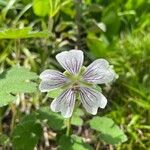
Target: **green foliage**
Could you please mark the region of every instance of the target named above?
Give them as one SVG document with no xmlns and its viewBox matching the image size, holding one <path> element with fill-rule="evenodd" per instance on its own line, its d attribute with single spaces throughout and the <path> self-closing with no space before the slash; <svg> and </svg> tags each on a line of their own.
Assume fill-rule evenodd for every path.
<svg viewBox="0 0 150 150">
<path fill-rule="evenodd" d="M 38 118 L 42 121 L 43 120 L 47 120 L 47 124 L 50 125 L 48 126 L 54 130 L 62 130 L 62 129 L 64 126 L 64 119 L 60 114 L 52 112 L 49 107 L 44 107 L 40 108 L 37 112 L 38 114 Z"/>
<path fill-rule="evenodd" d="M 7 146 L 10 140 L 9 137 L 5 134 L 0 133 L 0 145 L 4 146 L 5 148 L 6 146 L 6 144 Z"/>
<path fill-rule="evenodd" d="M 0 107 L 2 107 L 9 104 L 10 103 L 12 102 L 17 98 L 12 95 L 6 92 L 2 92 L 4 91 L 0 92 Z"/>
<path fill-rule="evenodd" d="M 51 98 L 55 98 L 59 96 L 63 91 L 63 89 L 59 88 L 57 89 L 55 89 L 48 92 L 47 96 Z"/>
<path fill-rule="evenodd" d="M 49 12 L 49 8 L 50 10 L 49 6 L 50 8 L 49 0 L 34 0 L 33 3 L 33 9 L 35 14 L 39 16 L 46 16 Z"/>
<path fill-rule="evenodd" d="M 73 116 L 71 122 L 72 125 L 78 126 L 82 126 L 83 125 L 83 121 L 80 117 L 76 116 Z"/>
<path fill-rule="evenodd" d="M 87 38 L 87 45 L 90 50 L 95 57 L 99 57 L 99 56 L 103 57 L 107 54 L 105 53 L 109 45 L 109 43 L 105 37 L 104 36 L 100 37 L 99 38 L 94 35 L 89 34 Z"/>
<path fill-rule="evenodd" d="M 28 117 L 23 118 L 23 120 L 15 127 L 12 138 L 12 142 L 13 144 L 14 150 L 24 150 L 28 149 L 29 150 L 33 150 L 38 141 L 42 135 L 42 129 L 41 125 L 35 116 L 28 116 L 30 117 L 26 116 Z"/>
<path fill-rule="evenodd" d="M 141 99 L 138 99 L 134 98 L 136 99 L 130 98 L 131 102 L 132 101 L 139 106 L 140 106 L 145 109 L 150 110 L 150 103 L 146 101 Z"/>
<path fill-rule="evenodd" d="M 83 124 L 83 119 L 80 117 L 84 116 L 84 112 L 79 108 L 77 108 L 73 114 L 71 121 L 71 124 L 77 126 L 82 126 Z"/>
<path fill-rule="evenodd" d="M 34 0 L 33 5 L 33 9 L 35 14 L 39 16 L 44 17 L 44 16 L 49 15 L 50 17 L 54 17 L 62 7 L 66 5 L 66 4 L 70 2 L 70 0 L 65 0 L 67 1 L 63 0 L 62 1 L 60 0 Z"/>
<path fill-rule="evenodd" d="M 95 130 L 100 132 L 99 138 L 107 143 L 115 145 L 116 144 L 118 144 L 126 141 L 127 139 L 126 135 L 124 134 L 122 130 L 121 131 L 117 125 L 116 125 L 112 119 L 105 117 L 95 117 L 91 120 L 90 121 L 90 127 Z"/>
<path fill-rule="evenodd" d="M 60 115 L 51 111 L 49 107 L 41 107 L 40 109 L 33 113 L 24 117 L 15 128 L 13 132 L 12 137 L 13 146 L 15 150 L 24 150 L 28 147 L 29 150 L 33 150 L 34 147 L 37 143 L 40 138 L 41 138 L 42 134 L 42 126 L 43 122 L 47 123 L 48 127 L 54 130 L 62 130 L 64 126 L 64 118 Z"/>
<path fill-rule="evenodd" d="M 117 9 L 116 5 L 110 5 L 110 7 L 109 7 L 104 11 L 102 20 L 106 26 L 107 30 L 106 28 L 106 33 L 109 38 L 111 36 L 117 34 L 120 26 L 120 18 L 117 13 Z"/>
<path fill-rule="evenodd" d="M 7 71 L 5 71 L 1 74 L 0 75 L 0 107 L 4 106 L 8 104 L 17 98 L 14 96 L 18 93 L 31 93 L 36 91 L 36 83 L 35 83 L 29 80 L 32 80 L 37 79 L 37 75 L 35 73 L 31 72 L 28 70 L 22 67 L 14 67 Z"/>
<path fill-rule="evenodd" d="M 83 142 L 82 138 L 77 136 L 74 136 L 68 137 L 64 135 L 60 138 L 59 142 L 59 146 L 60 148 L 58 149 L 62 150 L 66 150 L 66 148 L 69 150 L 93 150 L 93 148 L 89 145 Z"/>
<path fill-rule="evenodd" d="M 30 38 L 48 38 L 48 34 L 47 31 L 32 31 L 32 28 L 30 27 L 25 27 L 27 28 L 18 29 L 14 28 L 6 29 L 0 31 L 0 39 L 15 39 Z"/>
<path fill-rule="evenodd" d="M 149 67 L 150 61 L 150 38 L 149 34 L 150 30 L 150 13 L 149 0 L 109 0 L 105 1 L 101 0 L 82 0 L 79 4 L 77 0 L 72 1 L 70 0 L 0 0 L 0 72 L 9 68 L 15 69 L 12 67 L 18 63 L 22 66 L 29 68 L 38 74 L 45 69 L 52 69 L 61 70 L 62 69 L 56 61 L 55 56 L 59 52 L 72 49 L 76 47 L 84 51 L 85 67 L 97 58 L 105 58 L 112 64 L 119 77 L 112 85 L 102 85 L 94 88 L 104 93 L 108 100 L 108 104 L 106 108 L 97 112 L 102 116 L 107 115 L 109 118 L 104 117 L 96 118 L 90 115 L 84 115 L 81 109 L 76 109 L 71 120 L 71 128 L 70 132 L 75 134 L 69 137 L 65 136 L 66 128 L 68 124 L 68 119 L 64 120 L 59 113 L 52 113 L 49 107 L 51 98 L 57 97 L 62 91 L 61 89 L 51 91 L 47 94 L 36 91 L 36 85 L 32 80 L 38 79 L 36 74 L 28 71 L 18 72 L 10 75 L 10 80 L 6 79 L 5 76 L 11 69 L 0 75 L 0 106 L 6 106 L 0 108 L 0 149 L 15 149 L 21 150 L 24 145 L 27 150 L 29 146 L 36 149 L 67 149 L 76 150 L 90 149 L 88 144 L 85 144 L 82 139 L 91 141 L 91 148 L 100 150 L 106 149 L 115 143 L 115 149 L 120 150 L 147 150 L 150 146 L 149 142 L 150 136 L 150 118 L 149 107 L 150 99 L 150 71 Z M 128 139 L 125 143 L 126 137 L 114 123 L 123 125 L 123 128 L 128 136 Z M 6 104 L 14 102 L 14 100 L 17 100 L 13 108 Z M 41 134 L 41 126 L 48 130 Z M 93 127 L 88 126 L 88 122 L 93 122 Z M 29 132 L 34 132 L 35 138 L 33 138 Z M 36 92 L 33 94 L 20 94 L 18 93 L 25 93 Z M 48 134 L 47 139 L 41 135 Z M 31 73 L 30 78 L 26 73 Z M 16 105 L 19 99 L 20 104 Z M 21 136 L 20 140 L 16 138 Z M 113 118 L 114 122 L 109 119 Z M 81 136 L 74 136 L 77 134 Z"/>
</svg>

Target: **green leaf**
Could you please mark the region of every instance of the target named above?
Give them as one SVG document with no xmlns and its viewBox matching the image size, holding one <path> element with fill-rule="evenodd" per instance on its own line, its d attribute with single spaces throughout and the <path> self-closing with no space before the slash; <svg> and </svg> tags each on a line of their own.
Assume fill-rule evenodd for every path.
<svg viewBox="0 0 150 150">
<path fill-rule="evenodd" d="M 91 14 L 91 12 L 97 13 L 102 12 L 102 8 L 103 9 L 101 5 L 93 3 L 94 4 L 90 4 L 88 8 L 88 10 Z"/>
<path fill-rule="evenodd" d="M 102 32 L 106 32 L 106 27 L 104 23 L 102 22 L 97 22 L 96 20 L 92 19 L 87 19 L 86 24 L 87 24 L 87 28 L 88 32 L 97 33 Z"/>
<path fill-rule="evenodd" d="M 103 11 L 102 23 L 103 21 L 106 26 L 106 30 L 107 28 L 106 33 L 109 38 L 110 37 L 118 33 L 120 26 L 120 18 L 117 13 L 117 7 L 113 4 L 106 8 L 104 12 Z"/>
<path fill-rule="evenodd" d="M 66 150 L 66 146 L 68 150 L 72 150 L 72 143 L 71 138 L 65 135 L 64 135 L 62 136 L 61 137 L 59 141 L 59 148 L 60 146 L 59 150 Z"/>
<path fill-rule="evenodd" d="M 81 137 L 73 135 L 70 137 L 66 137 L 68 136 L 64 135 L 60 138 L 59 142 L 60 150 L 66 150 L 66 146 L 68 150 L 93 150 L 93 148 L 88 144 L 84 143 Z"/>
<path fill-rule="evenodd" d="M 99 56 L 103 57 L 101 56 L 105 57 L 106 53 L 106 51 L 108 47 L 109 43 L 108 45 L 107 40 L 104 40 L 102 37 L 98 38 L 96 36 L 89 33 L 88 37 L 87 38 L 87 45 L 90 50 L 95 57 L 99 57 Z"/>
<path fill-rule="evenodd" d="M 35 83 L 29 80 L 32 80 L 37 79 L 38 76 L 34 73 L 24 68 L 20 67 L 14 67 L 9 70 L 4 72 L 1 74 L 0 75 L 0 107 L 4 106 L 8 104 L 14 100 L 16 99 L 15 94 L 16 94 L 21 92 L 26 93 L 24 92 L 31 93 L 35 91 L 36 91 L 36 83 Z"/>
<path fill-rule="evenodd" d="M 81 118 L 84 114 L 84 113 L 79 107 L 78 110 L 77 108 L 73 114 L 71 121 L 71 124 L 77 126 L 82 126 L 83 124 L 83 119 Z"/>
<path fill-rule="evenodd" d="M 81 116 L 79 117 L 84 116 L 84 113 L 82 109 L 78 108 L 77 108 L 73 114 L 75 116 Z"/>
<path fill-rule="evenodd" d="M 88 144 L 84 143 L 81 137 L 77 136 L 72 136 L 73 142 L 74 144 L 72 146 L 73 150 L 93 150 L 93 148 Z"/>
<path fill-rule="evenodd" d="M 46 31 L 32 31 L 32 28 L 30 27 L 25 27 L 27 28 L 18 29 L 14 28 L 6 29 L 0 31 L 0 39 L 14 39 L 29 38 L 48 38 L 48 32 Z"/>
<path fill-rule="evenodd" d="M 38 141 L 42 135 L 42 129 L 41 125 L 35 116 L 31 115 L 32 116 L 28 116 L 24 118 L 23 119 L 16 127 L 14 130 L 13 134 L 12 135 L 12 141 L 14 150 L 33 150 L 35 146 L 38 142 Z"/>
<path fill-rule="evenodd" d="M 48 92 L 47 96 L 53 98 L 55 98 L 59 96 L 63 91 L 63 89 L 59 88 L 57 89 L 55 89 Z"/>
<path fill-rule="evenodd" d="M 71 120 L 71 124 L 77 126 L 82 126 L 83 124 L 83 120 L 79 117 L 73 116 Z"/>
<path fill-rule="evenodd" d="M 1 12 L 1 13 L 3 17 L 3 19 L 5 19 L 8 12 L 13 6 L 14 4 L 17 0 L 8 0 L 10 1 L 6 1 L 6 6 Z M 0 2 L 1 2 L 1 1 L 0 0 Z"/>
<path fill-rule="evenodd" d="M 113 144 L 113 145 L 121 143 L 126 141 L 127 139 L 127 138 L 123 131 L 121 130 L 120 129 L 114 122 L 112 119 L 105 117 L 94 117 L 91 121 L 90 119 L 90 124 L 91 128 L 95 130 L 100 132 L 100 136 L 99 136 L 101 140 L 105 141 L 106 143 Z"/>
<path fill-rule="evenodd" d="M 55 30 L 58 32 L 61 32 L 70 27 L 71 28 L 73 28 L 74 24 L 73 22 L 67 21 L 68 22 L 64 21 L 62 21 L 57 25 Z"/>
<path fill-rule="evenodd" d="M 6 92 L 0 91 L 0 107 L 2 107 L 9 104 L 10 103 L 16 99 L 16 97 Z M 0 80 L 0 82 L 1 82 L 1 81 Z"/>
<path fill-rule="evenodd" d="M 39 16 L 43 17 L 47 15 L 48 15 L 50 7 L 49 0 L 34 0 L 33 3 L 33 9 L 35 14 Z"/>
<path fill-rule="evenodd" d="M 9 140 L 10 140 L 8 136 L 4 134 L 0 133 L 0 145 L 4 146 L 4 147 L 8 145 L 9 144 Z"/>
<path fill-rule="evenodd" d="M 145 109 L 150 110 L 150 103 L 148 101 L 136 98 L 130 98 L 129 100 L 134 102 L 135 103 L 139 106 L 144 108 Z"/>
<path fill-rule="evenodd" d="M 100 86 L 98 85 L 93 85 L 93 88 L 98 91 L 101 92 L 102 92 L 102 90 Z"/>
<path fill-rule="evenodd" d="M 64 126 L 64 118 L 59 114 L 51 111 L 49 107 L 44 107 L 40 108 L 37 112 L 38 114 L 38 118 L 41 120 L 47 120 L 47 122 L 50 128 L 54 129 L 55 130 L 61 130 Z"/>
<path fill-rule="evenodd" d="M 51 16 L 49 17 L 54 17 L 59 11 L 59 10 L 67 4 L 71 2 L 71 0 L 34 0 L 33 5 L 33 9 L 35 14 L 39 16 L 43 17 L 47 15 Z"/>
</svg>

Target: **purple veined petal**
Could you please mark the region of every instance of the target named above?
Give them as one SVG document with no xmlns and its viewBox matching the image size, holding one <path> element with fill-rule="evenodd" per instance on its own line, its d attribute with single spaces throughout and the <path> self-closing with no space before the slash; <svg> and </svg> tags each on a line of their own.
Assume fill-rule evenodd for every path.
<svg viewBox="0 0 150 150">
<path fill-rule="evenodd" d="M 48 80 L 62 80 L 60 81 L 69 80 L 63 75 L 64 74 L 56 70 L 48 69 L 44 71 L 40 74 L 40 79 L 47 81 Z"/>
<path fill-rule="evenodd" d="M 70 72 L 70 73 L 75 74 L 79 72 L 81 67 L 82 67 L 84 56 L 83 57 L 83 52 L 81 50 L 77 50 L 73 49 L 74 50 L 66 51 L 62 52 L 56 55 L 56 58 L 57 60 L 63 68 Z"/>
<path fill-rule="evenodd" d="M 42 92 L 46 92 L 51 90 L 62 86 L 69 82 L 69 78 L 68 80 L 61 72 L 54 70 L 48 69 L 44 71 L 40 74 L 40 79 L 42 80 L 39 86 L 39 90 Z"/>
<path fill-rule="evenodd" d="M 108 61 L 107 61 L 104 59 L 98 59 L 96 60 L 87 67 L 87 69 L 83 75 L 83 79 L 88 82 L 90 83 L 99 84 L 108 83 L 112 81 L 116 76 L 116 74 L 110 67 Z"/>
<path fill-rule="evenodd" d="M 107 104 L 107 100 L 101 93 L 94 89 L 86 87 L 80 87 L 80 93 L 79 93 L 81 100 L 82 103 L 87 112 L 88 112 L 94 115 L 97 114 L 97 111 L 99 107 L 101 108 L 105 108 L 106 104 Z"/>
<path fill-rule="evenodd" d="M 64 118 L 68 118 L 72 116 L 70 115 L 72 115 L 75 103 L 75 95 L 76 95 L 74 91 L 71 89 L 67 89 L 69 90 L 65 90 L 62 94 L 52 101 L 51 106 L 50 106 L 52 111 L 57 112 L 61 112 L 61 113 Z"/>
</svg>

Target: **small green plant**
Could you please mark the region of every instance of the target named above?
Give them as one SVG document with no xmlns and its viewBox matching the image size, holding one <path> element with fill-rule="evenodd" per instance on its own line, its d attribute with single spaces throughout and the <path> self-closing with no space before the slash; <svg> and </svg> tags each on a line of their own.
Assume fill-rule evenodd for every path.
<svg viewBox="0 0 150 150">
<path fill-rule="evenodd" d="M 149 34 L 150 26 L 149 1 L 143 0 L 114 0 L 116 1 L 89 0 L 0 0 L 0 150 L 45 150 L 49 149 L 70 150 L 148 150 L 150 146 L 150 112 L 150 81 L 150 71 L 149 67 L 150 61 L 150 47 L 149 49 L 150 38 Z"/>
<path fill-rule="evenodd" d="M 33 80 L 37 79 L 38 75 L 37 77 L 36 73 L 31 72 L 28 70 L 22 67 L 13 67 L 11 69 L 0 74 L 0 107 L 7 105 L 14 102 L 16 98 L 16 94 L 23 93 L 31 93 L 36 91 L 36 87 L 37 85 Z"/>
<path fill-rule="evenodd" d="M 40 78 L 42 81 L 40 84 L 39 89 L 43 92 L 49 91 L 49 96 L 54 97 L 57 95 L 59 95 L 51 104 L 52 113 L 48 107 L 41 108 L 29 115 L 24 117 L 12 132 L 12 141 L 14 149 L 19 150 L 25 150 L 27 146 L 29 150 L 33 150 L 33 149 L 38 142 L 42 135 L 42 126 L 44 122 L 50 127 L 55 130 L 66 130 L 66 134 L 62 132 L 59 136 L 60 136 L 59 143 L 60 149 L 64 149 L 66 143 L 70 149 L 94 149 L 89 145 L 84 143 L 80 137 L 72 133 L 71 125 L 82 126 L 83 122 L 82 117 L 84 114 L 82 110 L 78 108 L 81 101 L 87 112 L 88 112 L 94 115 L 97 114 L 98 107 L 103 108 L 107 105 L 107 99 L 96 88 L 96 84 L 107 83 L 115 79 L 116 74 L 110 67 L 107 61 L 103 59 L 99 59 L 95 61 L 87 67 L 82 67 L 83 61 L 83 52 L 80 50 L 72 50 L 70 51 L 66 51 L 59 54 L 56 57 L 59 63 L 67 70 L 63 73 L 55 70 L 46 70 L 40 74 Z M 0 76 L 0 90 L 1 88 L 0 97 L 1 101 L 0 102 L 1 107 L 15 102 L 16 98 L 15 95 L 22 93 L 28 93 L 35 92 L 37 84 L 32 81 L 38 78 L 35 73 L 30 72 L 26 69 L 21 67 L 15 67 L 3 73 Z M 110 144 L 118 144 L 127 140 L 126 136 L 112 120 L 106 117 L 95 117 L 91 120 L 88 123 L 92 129 L 97 130 L 98 138 Z M 62 117 L 58 114 L 53 113 L 61 110 Z M 80 101 L 76 101 L 76 107 L 75 104 L 75 100 L 80 98 Z M 64 121 L 63 117 L 70 119 Z M 14 124 L 12 121 L 12 128 Z M 75 108 L 73 113 L 74 106 Z M 61 90 L 61 94 L 59 94 Z"/>
</svg>

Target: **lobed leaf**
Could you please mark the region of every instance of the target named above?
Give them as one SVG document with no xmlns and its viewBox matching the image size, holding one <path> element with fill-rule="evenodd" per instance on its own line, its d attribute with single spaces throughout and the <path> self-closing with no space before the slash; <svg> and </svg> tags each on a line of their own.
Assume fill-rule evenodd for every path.
<svg viewBox="0 0 150 150">
<path fill-rule="evenodd" d="M 52 128 L 54 130 L 61 130 L 64 126 L 64 118 L 59 114 L 51 111 L 49 107 L 44 107 L 40 108 L 37 112 L 38 113 L 38 117 L 41 121 L 43 120 L 47 120 L 47 122 L 50 128 Z"/>
<path fill-rule="evenodd" d="M 34 115 L 29 115 L 31 116 L 27 116 L 21 121 L 20 122 L 15 128 L 12 136 L 12 141 L 14 150 L 24 150 L 28 149 L 29 150 L 33 150 L 35 146 L 38 142 L 38 141 L 42 135 L 42 129 L 41 125 L 37 119 Z"/>
<path fill-rule="evenodd" d="M 0 107 L 4 106 L 12 102 L 16 99 L 16 94 L 21 92 L 26 93 L 24 92 L 30 93 L 36 91 L 36 83 L 35 83 L 29 80 L 32 80 L 37 79 L 38 76 L 35 73 L 31 72 L 27 69 L 20 67 L 14 67 L 7 71 L 5 71 L 1 74 L 0 75 Z"/>
<path fill-rule="evenodd" d="M 100 132 L 100 136 L 99 134 L 100 139 L 106 142 L 106 143 L 113 144 L 113 145 L 121 143 L 126 141 L 127 139 L 127 137 L 121 129 L 120 131 L 120 128 L 116 125 L 112 119 L 105 117 L 94 117 L 91 121 L 90 119 L 90 124 L 91 128 L 95 130 Z"/>
</svg>

